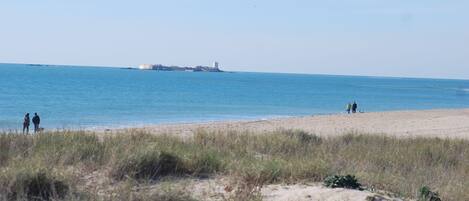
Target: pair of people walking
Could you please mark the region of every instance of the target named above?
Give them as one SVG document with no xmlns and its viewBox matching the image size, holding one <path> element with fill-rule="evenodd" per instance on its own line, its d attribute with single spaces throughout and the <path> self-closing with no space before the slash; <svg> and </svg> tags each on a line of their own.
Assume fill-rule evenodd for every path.
<svg viewBox="0 0 469 201">
<path fill-rule="evenodd" d="M 24 118 L 23 127 L 23 133 L 29 133 L 30 120 L 30 116 L 29 113 L 27 113 Z M 32 121 L 34 125 L 34 131 L 36 134 L 39 130 L 40 118 L 38 114 L 36 113 L 35 112 L 33 119 L 32 117 Z"/>
<path fill-rule="evenodd" d="M 358 104 L 354 101 L 352 105 L 352 103 L 348 103 L 346 107 L 346 110 L 348 114 L 352 113 L 356 113 L 358 108 Z"/>
</svg>

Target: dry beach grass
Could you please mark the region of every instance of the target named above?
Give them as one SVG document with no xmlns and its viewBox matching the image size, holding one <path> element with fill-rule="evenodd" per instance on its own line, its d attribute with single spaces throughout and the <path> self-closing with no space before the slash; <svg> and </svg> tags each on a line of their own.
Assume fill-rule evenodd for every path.
<svg viewBox="0 0 469 201">
<path fill-rule="evenodd" d="M 118 135 L 107 135 L 79 132 L 66 132 L 44 133 L 38 135 L 0 134 L 0 200 L 29 200 L 34 199 L 77 200 L 208 200 L 202 195 L 192 197 L 191 189 L 183 189 L 174 184 L 183 179 L 200 179 L 218 177 L 231 178 L 229 185 L 224 186 L 226 192 L 233 192 L 228 196 L 221 196 L 219 200 L 262 200 L 261 187 L 271 184 L 296 184 L 323 181 L 326 176 L 338 174 L 354 174 L 368 191 L 380 189 L 403 198 L 416 198 L 420 188 L 425 185 L 439 192 L 443 200 L 455 201 L 469 200 L 469 141 L 461 139 L 419 138 L 399 138 L 380 135 L 364 135 L 357 133 L 331 137 L 321 137 L 301 131 L 283 130 L 261 133 L 230 131 L 209 132 L 204 130 L 199 130 L 192 136 L 185 138 L 172 135 L 152 135 L 136 131 Z M 144 190 L 150 186 L 161 186 L 154 190 Z"/>
</svg>

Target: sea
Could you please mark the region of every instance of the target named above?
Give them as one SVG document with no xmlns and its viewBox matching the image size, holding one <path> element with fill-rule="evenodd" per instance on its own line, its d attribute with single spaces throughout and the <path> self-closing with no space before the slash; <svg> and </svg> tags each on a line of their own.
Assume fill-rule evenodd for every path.
<svg viewBox="0 0 469 201">
<path fill-rule="evenodd" d="M 251 120 L 312 115 L 345 113 L 346 103 L 356 101 L 360 112 L 437 109 L 444 108 L 469 108 L 469 80 L 432 79 L 325 75 L 266 73 L 234 72 L 215 73 L 193 72 L 169 72 L 145 70 L 136 70 L 106 67 L 55 66 L 18 64 L 0 64 L 0 131 L 16 131 L 21 129 L 24 114 L 37 112 L 41 118 L 41 127 L 48 129 L 90 129 L 134 127 L 157 124 L 206 122 L 232 120 Z"/>
</svg>

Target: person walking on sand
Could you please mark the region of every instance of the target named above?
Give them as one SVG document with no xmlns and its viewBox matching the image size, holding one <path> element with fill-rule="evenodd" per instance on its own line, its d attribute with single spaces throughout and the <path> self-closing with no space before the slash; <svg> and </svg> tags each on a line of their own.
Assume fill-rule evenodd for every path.
<svg viewBox="0 0 469 201">
<path fill-rule="evenodd" d="M 26 113 L 25 118 L 24 116 L 23 127 L 23 134 L 25 133 L 25 129 L 27 134 L 29 133 L 29 129 L 30 121 L 29 113 Z"/>
<path fill-rule="evenodd" d="M 33 119 L 32 117 L 32 121 L 34 125 L 34 131 L 36 134 L 39 130 L 40 118 L 37 113 L 35 113 Z"/>
<path fill-rule="evenodd" d="M 352 105 L 352 113 L 356 113 L 358 106 L 356 102 L 354 100 L 354 103 Z"/>
<path fill-rule="evenodd" d="M 349 115 L 350 113 L 352 108 L 352 104 L 350 103 L 349 102 L 346 106 L 346 110 Z"/>
</svg>

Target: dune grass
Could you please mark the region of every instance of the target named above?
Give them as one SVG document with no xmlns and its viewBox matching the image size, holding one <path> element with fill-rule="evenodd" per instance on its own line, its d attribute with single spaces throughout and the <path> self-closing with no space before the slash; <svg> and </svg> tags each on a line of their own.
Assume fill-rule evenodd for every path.
<svg viewBox="0 0 469 201">
<path fill-rule="evenodd" d="M 139 182 L 156 182 L 165 177 L 206 177 L 212 175 L 221 175 L 237 178 L 242 183 L 239 194 L 246 193 L 237 200 L 259 198 L 252 189 L 270 183 L 322 182 L 326 177 L 333 175 L 354 175 L 365 188 L 384 190 L 392 192 L 401 197 L 416 198 L 422 186 L 427 186 L 439 192 L 442 199 L 451 201 L 469 200 L 469 141 L 453 139 L 423 138 L 396 138 L 377 135 L 350 134 L 339 137 L 323 138 L 300 131 L 283 130 L 270 133 L 255 133 L 230 131 L 220 132 L 208 132 L 200 130 L 194 136 L 183 138 L 167 135 L 152 135 L 137 132 L 112 136 L 103 136 L 81 132 L 65 132 L 47 133 L 31 136 L 15 134 L 0 134 L 0 194 L 5 196 L 0 199 L 19 200 L 32 196 L 38 196 L 45 200 L 52 199 L 86 200 L 92 193 L 81 190 L 76 178 L 82 176 L 80 171 L 67 171 L 71 168 L 82 170 L 105 170 L 107 177 L 120 183 L 130 179 Z M 39 189 L 40 193 L 31 194 L 32 189 Z M 31 185 L 39 180 L 42 185 Z"/>
</svg>

